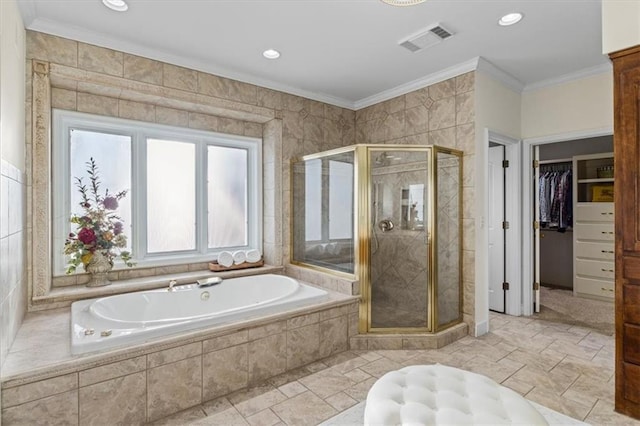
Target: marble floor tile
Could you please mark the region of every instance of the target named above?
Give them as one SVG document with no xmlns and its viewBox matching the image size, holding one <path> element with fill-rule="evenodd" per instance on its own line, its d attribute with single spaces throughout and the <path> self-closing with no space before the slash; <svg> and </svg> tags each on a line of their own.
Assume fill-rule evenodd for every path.
<svg viewBox="0 0 640 426">
<path fill-rule="evenodd" d="M 325 401 L 337 410 L 341 412 L 345 410 L 358 403 L 359 402 L 349 396 L 343 392 L 338 393 L 333 395 L 325 399 Z"/>
<path fill-rule="evenodd" d="M 323 399 L 349 388 L 356 383 L 344 375 L 332 369 L 327 369 L 327 370 L 316 373 L 299 380 L 301 384 Z"/>
<path fill-rule="evenodd" d="M 354 382 L 357 383 L 361 382 L 370 378 L 372 376 L 358 368 L 357 368 L 344 373 L 343 374 Z"/>
<path fill-rule="evenodd" d="M 497 362 L 491 360 L 480 355 L 467 362 L 464 369 L 470 371 L 487 376 L 496 382 L 501 383 L 519 370 L 524 367 L 524 364 L 506 359 L 502 359 Z"/>
<path fill-rule="evenodd" d="M 271 408 L 287 425 L 316 425 L 338 413 L 338 411 L 311 392 L 304 392 Z"/>
<path fill-rule="evenodd" d="M 629 417 L 615 412 L 613 404 L 605 401 L 598 401 L 593 408 L 585 420 L 585 422 L 595 425 L 620 426 L 631 426 L 640 424 L 640 422 Z"/>
<path fill-rule="evenodd" d="M 233 407 L 232 407 L 225 410 L 215 414 L 196 421 L 191 423 L 190 422 L 190 426 L 217 426 L 221 425 L 230 426 L 251 426 L 240 413 Z"/>
<path fill-rule="evenodd" d="M 201 406 L 197 406 L 183 411 L 156 421 L 151 423 L 151 425 L 156 426 L 179 426 L 192 423 L 198 420 L 205 418 L 206 414 Z"/>
<path fill-rule="evenodd" d="M 233 404 L 225 397 L 221 397 L 204 403 L 201 406 L 206 415 L 209 416 L 219 413 L 233 407 Z"/>
<path fill-rule="evenodd" d="M 543 387 L 535 387 L 534 389 L 525 395 L 526 399 L 536 402 L 546 407 L 567 415 L 578 420 L 584 420 L 591 410 L 592 405 L 588 403 L 585 404 L 568 399 L 549 391 Z"/>
<path fill-rule="evenodd" d="M 246 418 L 249 424 L 253 426 L 272 426 L 281 422 L 281 420 L 274 412 L 269 409 L 264 410 L 259 412 Z"/>
<path fill-rule="evenodd" d="M 278 390 L 288 397 L 290 398 L 308 390 L 304 385 L 297 381 L 294 381 L 278 387 Z"/>
<path fill-rule="evenodd" d="M 255 387 L 254 387 L 245 391 L 240 391 L 233 394 L 228 397 L 229 400 L 234 406 L 244 417 L 248 417 L 272 406 L 288 399 L 288 397 L 277 389 L 270 385 L 264 385 Z"/>
<path fill-rule="evenodd" d="M 479 338 L 468 336 L 441 349 L 417 350 L 350 350 L 269 379 L 265 384 L 237 392 L 202 404 L 198 410 L 182 412 L 185 425 L 243 425 L 288 426 L 327 424 L 344 426 L 338 421 L 345 421 L 346 417 L 333 417 L 339 413 L 355 415 L 348 424 L 362 424 L 362 410 L 355 412 L 355 407 L 363 407 L 369 390 L 376 380 L 389 371 L 411 365 L 440 363 L 485 375 L 512 389 L 531 401 L 575 419 L 597 425 L 640 425 L 640 422 L 613 412 L 614 379 L 613 374 L 614 339 L 584 328 L 521 317 L 513 317 L 490 313 L 491 332 Z M 177 424 L 168 419 L 166 424 Z"/>
</svg>

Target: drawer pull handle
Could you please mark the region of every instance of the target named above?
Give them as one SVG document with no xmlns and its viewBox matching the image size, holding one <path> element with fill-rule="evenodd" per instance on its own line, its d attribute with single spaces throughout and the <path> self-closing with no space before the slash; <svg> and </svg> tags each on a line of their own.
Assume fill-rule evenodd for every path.
<svg viewBox="0 0 640 426">
<path fill-rule="evenodd" d="M 612 254 L 615 252 L 611 250 L 601 250 L 602 253 L 608 253 Z"/>
<path fill-rule="evenodd" d="M 606 272 L 614 272 L 614 270 L 610 269 L 601 268 L 601 271 Z"/>
<path fill-rule="evenodd" d="M 613 212 L 602 212 L 601 215 L 613 215 Z"/>
<path fill-rule="evenodd" d="M 613 232 L 611 231 L 601 231 L 602 234 L 613 234 Z"/>
<path fill-rule="evenodd" d="M 608 291 L 612 292 L 615 290 L 611 289 L 610 289 L 603 287 L 600 289 L 603 291 Z"/>
</svg>

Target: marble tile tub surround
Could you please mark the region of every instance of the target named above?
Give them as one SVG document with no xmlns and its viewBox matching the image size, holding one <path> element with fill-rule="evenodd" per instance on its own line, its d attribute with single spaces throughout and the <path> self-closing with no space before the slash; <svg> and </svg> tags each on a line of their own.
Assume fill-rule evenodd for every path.
<svg viewBox="0 0 640 426">
<path fill-rule="evenodd" d="M 10 346 L 19 328 L 26 309 L 26 274 L 24 258 L 24 245 L 26 237 L 24 214 L 24 206 L 25 180 L 23 172 L 2 158 L 0 165 L 0 304 L 0 364 L 3 364 L 9 351 Z"/>
<path fill-rule="evenodd" d="M 583 328 L 522 317 L 513 317 L 490 313 L 491 332 L 479 338 L 468 336 L 441 349 L 411 350 L 353 350 L 335 355 L 304 367 L 270 379 L 263 385 L 235 392 L 156 422 L 155 425 L 177 425 L 184 426 L 229 424 L 240 425 L 317 425 L 366 399 L 367 392 L 376 380 L 389 371 L 411 365 L 439 363 L 485 375 L 522 395 L 529 400 L 571 417 L 593 425 L 639 425 L 640 422 L 614 412 L 614 389 L 613 366 L 614 338 Z"/>
<path fill-rule="evenodd" d="M 2 372 L 2 422 L 6 424 L 35 424 L 47 417 L 52 424 L 139 424 L 161 418 L 199 404 L 263 382 L 273 377 L 347 350 L 348 338 L 358 332 L 350 323 L 349 317 L 357 311 L 357 298 L 332 292 L 330 301 L 313 306 L 266 317 L 156 340 L 152 343 L 97 354 L 71 355 L 69 348 L 68 309 L 51 310 L 27 315 Z"/>
<path fill-rule="evenodd" d="M 173 65 L 38 32 L 27 31 L 27 111 L 32 111 L 27 120 L 27 153 L 29 157 L 27 174 L 28 196 L 44 200 L 49 192 L 49 116 L 51 108 L 57 108 L 214 131 L 263 138 L 264 232 L 263 252 L 267 263 L 278 266 L 286 263 L 288 254 L 288 160 L 294 156 L 355 143 L 355 112 L 308 99 Z M 49 233 L 46 203 L 28 206 L 28 228 L 34 236 L 27 241 L 28 262 L 32 271 L 29 276 L 30 309 L 54 307 L 46 297 L 51 288 L 51 273 L 48 266 L 33 260 L 49 250 L 46 239 L 38 237 Z M 82 285 L 85 277 L 60 277 L 60 285 Z M 131 275 L 153 275 L 155 270 L 141 272 L 121 271 Z"/>
</svg>

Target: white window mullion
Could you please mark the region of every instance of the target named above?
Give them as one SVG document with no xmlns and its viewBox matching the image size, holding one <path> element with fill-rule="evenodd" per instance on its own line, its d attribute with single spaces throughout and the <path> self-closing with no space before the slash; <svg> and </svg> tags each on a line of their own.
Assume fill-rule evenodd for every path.
<svg viewBox="0 0 640 426">
<path fill-rule="evenodd" d="M 137 131 L 134 146 L 133 177 L 134 176 L 133 188 L 135 188 L 134 211 L 134 255 L 137 260 L 141 260 L 145 258 L 147 254 L 147 216 L 146 199 L 147 195 L 146 166 L 147 159 L 146 150 L 146 134 Z"/>
<path fill-rule="evenodd" d="M 207 225 L 208 213 L 207 208 L 208 204 L 207 199 L 207 145 L 205 141 L 200 140 L 196 149 L 196 173 L 194 177 L 196 180 L 196 227 L 197 251 L 202 254 L 208 253 L 208 233 Z"/>
<path fill-rule="evenodd" d="M 263 174 L 262 165 L 262 144 L 258 144 L 252 148 L 248 149 L 248 159 L 249 163 L 248 172 L 248 229 L 248 241 L 249 247 L 258 248 L 262 252 L 263 218 L 263 209 L 262 178 Z M 251 206 L 254 206 L 252 211 Z"/>
</svg>

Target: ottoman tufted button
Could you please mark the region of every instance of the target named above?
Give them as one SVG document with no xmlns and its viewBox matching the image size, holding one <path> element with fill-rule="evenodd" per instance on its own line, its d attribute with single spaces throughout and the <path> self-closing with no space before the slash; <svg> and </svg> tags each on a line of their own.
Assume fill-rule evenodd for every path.
<svg viewBox="0 0 640 426">
<path fill-rule="evenodd" d="M 484 376 L 450 367 L 439 365 L 419 365 L 407 367 L 387 373 L 375 382 L 367 396 L 365 412 L 365 425 L 394 424 L 513 424 L 544 425 L 548 424 L 542 415 L 522 396 Z M 403 384 L 398 386 L 397 379 L 402 378 Z"/>
</svg>

